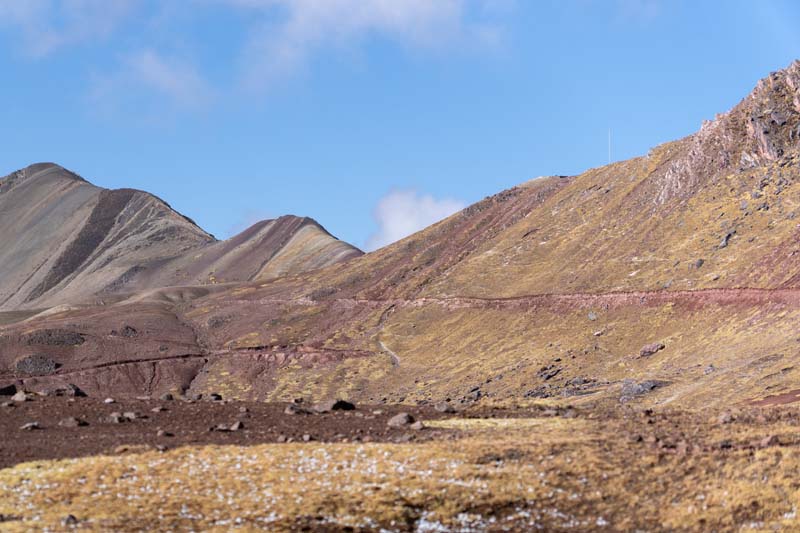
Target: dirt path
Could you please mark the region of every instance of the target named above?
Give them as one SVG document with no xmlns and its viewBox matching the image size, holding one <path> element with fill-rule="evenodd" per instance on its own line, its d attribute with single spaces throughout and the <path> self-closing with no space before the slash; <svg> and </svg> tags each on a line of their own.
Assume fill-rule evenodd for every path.
<svg viewBox="0 0 800 533">
<path fill-rule="evenodd" d="M 310 306 L 328 302 L 344 308 L 359 306 L 402 308 L 437 305 L 452 309 L 465 308 L 513 309 L 546 308 L 600 308 L 609 309 L 630 306 L 643 306 L 662 305 L 666 303 L 683 303 L 691 305 L 745 305 L 750 306 L 774 303 L 800 307 L 800 288 L 770 289 L 746 288 L 725 288 L 676 291 L 661 290 L 657 291 L 626 291 L 599 293 L 560 293 L 529 295 L 499 298 L 465 297 L 425 297 L 410 299 L 379 299 L 345 298 L 325 300 L 313 300 L 306 297 L 290 299 L 271 298 L 256 300 L 260 304 L 283 304 L 290 303 L 295 305 Z M 230 304 L 251 304 L 255 301 L 243 300 L 230 300 Z"/>
<path fill-rule="evenodd" d="M 388 348 L 382 340 L 378 340 L 379 344 L 384 352 L 388 353 L 391 359 L 393 367 L 400 367 L 400 359 L 395 352 Z"/>
</svg>

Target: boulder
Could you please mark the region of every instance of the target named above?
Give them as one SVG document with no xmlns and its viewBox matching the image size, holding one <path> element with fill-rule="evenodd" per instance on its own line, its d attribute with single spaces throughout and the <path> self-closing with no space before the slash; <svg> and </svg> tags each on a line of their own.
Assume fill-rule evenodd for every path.
<svg viewBox="0 0 800 533">
<path fill-rule="evenodd" d="M 624 403 L 631 400 L 636 397 L 644 395 L 658 388 L 668 385 L 669 382 L 657 380 L 648 380 L 637 382 L 632 379 L 625 379 L 622 385 L 620 401 Z"/>
<path fill-rule="evenodd" d="M 11 400 L 15 402 L 24 402 L 32 400 L 32 395 L 24 391 L 19 391 L 11 397 Z"/>
<path fill-rule="evenodd" d="M 356 406 L 352 403 L 341 399 L 334 400 L 329 400 L 315 405 L 314 410 L 319 413 L 325 413 L 340 410 L 345 411 L 354 410 Z"/>
<path fill-rule="evenodd" d="M 644 346 L 640 349 L 639 356 L 640 358 L 652 356 L 659 351 L 663 350 L 666 346 L 662 343 L 652 343 Z"/>
<path fill-rule="evenodd" d="M 435 404 L 434 409 L 438 412 L 448 414 L 452 414 L 456 412 L 456 410 L 449 402 L 443 401 Z"/>
<path fill-rule="evenodd" d="M 312 412 L 305 408 L 301 407 L 296 404 L 290 404 L 284 409 L 284 414 L 291 415 L 305 415 L 312 414 Z"/>
<path fill-rule="evenodd" d="M 79 419 L 75 417 L 69 417 L 61 420 L 58 424 L 60 427 L 71 428 L 83 427 L 89 425 L 86 421 Z"/>
<path fill-rule="evenodd" d="M 392 417 L 387 423 L 388 427 L 398 428 L 402 428 L 410 426 L 415 422 L 415 418 L 408 413 L 402 412 Z"/>
</svg>

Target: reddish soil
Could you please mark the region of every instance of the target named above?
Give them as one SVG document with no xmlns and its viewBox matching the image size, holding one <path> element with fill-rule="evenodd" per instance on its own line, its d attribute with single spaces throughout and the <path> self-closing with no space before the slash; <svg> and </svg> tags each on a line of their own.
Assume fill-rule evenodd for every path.
<svg viewBox="0 0 800 533">
<path fill-rule="evenodd" d="M 143 446 L 165 449 L 186 445 L 249 445 L 285 441 L 303 442 L 303 436 L 308 434 L 313 441 L 338 442 L 404 442 L 446 438 L 453 432 L 432 429 L 388 428 L 387 421 L 396 414 L 405 411 L 421 421 L 454 415 L 443 415 L 428 407 L 396 406 L 358 406 L 357 410 L 303 415 L 288 415 L 284 413 L 287 404 L 247 402 L 197 401 L 120 400 L 109 405 L 96 398 L 37 397 L 30 401 L 8 405 L 4 396 L 0 412 L 0 469 L 26 461 L 80 457 L 104 454 L 124 453 L 126 448 L 139 449 Z M 143 418 L 116 424 L 105 420 L 114 412 L 135 412 Z M 81 427 L 60 427 L 59 422 L 70 417 L 78 418 L 89 424 Z M 209 430 L 221 424 L 229 426 L 238 421 L 243 423 L 243 430 L 225 432 Z M 22 425 L 36 421 L 41 429 L 23 430 Z M 173 436 L 157 436 L 160 429 Z M 163 407 L 165 411 L 153 412 L 156 407 Z"/>
<path fill-rule="evenodd" d="M 800 389 L 796 389 L 785 393 L 768 396 L 760 400 L 751 401 L 751 405 L 756 406 L 771 406 L 784 405 L 800 401 Z"/>
</svg>

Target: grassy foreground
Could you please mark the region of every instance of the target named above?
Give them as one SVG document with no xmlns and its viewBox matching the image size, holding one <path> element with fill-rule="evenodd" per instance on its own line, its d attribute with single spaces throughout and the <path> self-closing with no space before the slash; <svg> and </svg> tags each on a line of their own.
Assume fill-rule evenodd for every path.
<svg viewBox="0 0 800 533">
<path fill-rule="evenodd" d="M 538 418 L 449 419 L 434 423 L 461 430 L 457 439 L 423 444 L 275 444 L 246 447 L 225 446 L 185 447 L 162 453 L 153 450 L 84 459 L 29 463 L 0 471 L 0 531 L 20 531 L 74 528 L 89 530 L 251 530 L 376 531 L 663 530 L 786 530 L 800 527 L 796 516 L 800 495 L 800 461 L 797 411 L 786 408 L 718 415 L 711 420 L 701 413 L 630 411 L 611 416 L 569 411 Z M 77 525 L 65 526 L 62 520 L 70 514 L 78 519 Z"/>
</svg>

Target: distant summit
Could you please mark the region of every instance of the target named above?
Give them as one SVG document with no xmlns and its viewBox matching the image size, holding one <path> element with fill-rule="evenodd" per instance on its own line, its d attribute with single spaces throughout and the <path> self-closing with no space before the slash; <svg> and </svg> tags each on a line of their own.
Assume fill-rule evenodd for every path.
<svg viewBox="0 0 800 533">
<path fill-rule="evenodd" d="M 228 241 L 219 241 L 158 198 L 148 193 L 131 189 L 107 190 L 94 186 L 78 175 L 53 163 L 37 163 L 0 179 L 0 283 L 0 310 L 45 307 L 66 303 L 77 303 L 111 298 L 115 294 L 179 284 L 201 285 L 260 279 L 326 266 L 361 254 L 359 250 L 331 236 L 312 219 L 288 216 L 261 222 Z"/>
</svg>

